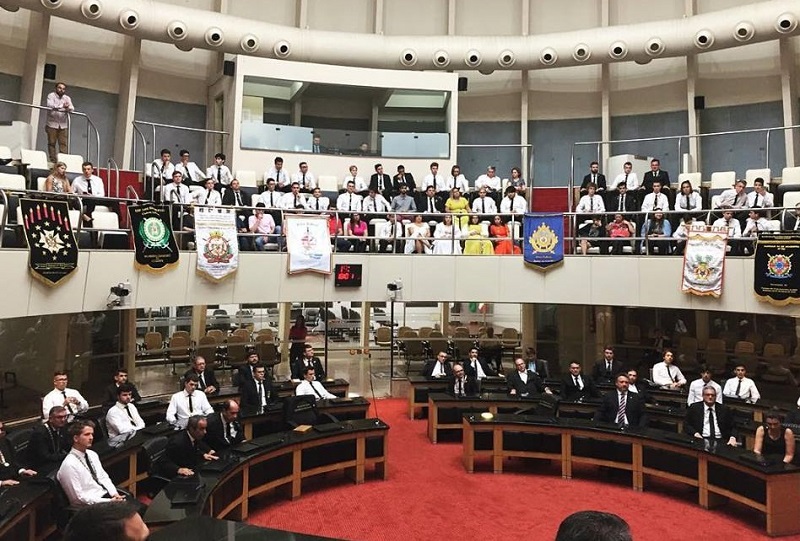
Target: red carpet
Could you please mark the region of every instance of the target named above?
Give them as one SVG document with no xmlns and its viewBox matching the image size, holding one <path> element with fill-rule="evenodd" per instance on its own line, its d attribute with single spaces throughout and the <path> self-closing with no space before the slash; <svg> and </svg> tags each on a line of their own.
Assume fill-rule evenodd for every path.
<svg viewBox="0 0 800 541">
<path fill-rule="evenodd" d="M 629 522 L 637 541 L 745 539 L 749 540 L 770 539 L 764 532 L 761 515 L 733 503 L 714 511 L 706 511 L 694 503 L 696 496 L 690 488 L 662 483 L 644 493 L 634 492 L 624 478 L 608 478 L 594 468 L 584 468 L 575 472 L 577 478 L 567 481 L 561 479 L 553 465 L 544 461 L 509 461 L 508 469 L 519 473 L 466 473 L 461 463 L 461 444 L 430 444 L 426 434 L 426 420 L 408 420 L 406 401 L 402 399 L 378 400 L 378 414 L 389 426 L 389 480 L 369 479 L 362 485 L 356 486 L 343 479 L 322 479 L 304 484 L 302 496 L 294 502 L 272 496 L 252 501 L 249 523 L 310 534 L 354 540 L 378 541 L 444 539 L 519 539 L 552 540 L 562 519 L 576 510 L 592 509 L 617 513 Z M 800 535 L 781 539 L 800 540 Z"/>
</svg>

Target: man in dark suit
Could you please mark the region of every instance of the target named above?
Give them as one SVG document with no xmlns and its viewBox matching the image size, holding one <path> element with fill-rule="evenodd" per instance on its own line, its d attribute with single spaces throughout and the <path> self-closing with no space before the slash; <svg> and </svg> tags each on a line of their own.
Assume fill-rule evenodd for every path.
<svg viewBox="0 0 800 541">
<path fill-rule="evenodd" d="M 527 364 L 527 369 L 533 372 L 543 379 L 550 377 L 549 366 L 548 361 L 538 358 L 538 351 L 533 347 L 526 348 L 525 360 Z"/>
<path fill-rule="evenodd" d="M 247 207 L 251 206 L 251 198 L 249 194 L 241 190 L 239 180 L 234 178 L 231 182 L 229 187 L 225 191 L 222 197 L 222 203 L 225 206 L 242 207 Z M 243 208 L 236 213 L 236 225 L 238 233 L 249 233 L 248 222 L 248 218 L 251 212 L 247 209 Z M 239 245 L 241 250 L 249 250 L 251 247 L 250 237 L 239 237 Z"/>
<path fill-rule="evenodd" d="M 610 383 L 614 380 L 615 376 L 624 370 L 621 362 L 614 359 L 614 351 L 612 346 L 608 345 L 604 349 L 604 358 L 596 362 L 593 368 L 592 379 L 596 382 Z"/>
<path fill-rule="evenodd" d="M 647 383 L 638 381 L 638 371 L 635 369 L 629 369 L 627 373 L 629 384 L 628 388 L 629 392 L 638 394 L 640 399 L 646 404 L 651 398 L 647 390 Z"/>
<path fill-rule="evenodd" d="M 612 192 L 607 195 L 606 208 L 608 212 L 622 212 L 627 220 L 627 214 L 638 212 L 637 197 L 635 193 L 628 193 L 627 187 L 627 183 L 623 181 L 618 184 L 616 192 Z"/>
<path fill-rule="evenodd" d="M 416 191 L 416 186 L 414 178 L 412 174 L 406 172 L 403 165 L 397 165 L 397 173 L 393 179 L 393 186 L 396 190 L 396 193 L 399 193 L 399 188 L 401 184 L 406 184 L 406 185 L 412 194 Z"/>
<path fill-rule="evenodd" d="M 660 161 L 654 158 L 651 162 L 651 170 L 645 173 L 642 184 L 639 188 L 640 190 L 644 190 L 645 193 L 649 193 L 653 191 L 653 182 L 656 180 L 660 181 L 663 193 L 668 194 L 670 187 L 670 181 L 668 172 L 660 169 Z"/>
<path fill-rule="evenodd" d="M 617 389 L 613 392 L 608 392 L 603 398 L 600 406 L 594 417 L 594 421 L 643 428 L 647 426 L 647 417 L 644 410 L 644 402 L 638 394 L 629 392 L 629 380 L 627 374 L 618 374 L 615 383 Z"/>
<path fill-rule="evenodd" d="M 320 358 L 315 356 L 313 346 L 309 344 L 305 344 L 303 351 L 303 355 L 300 359 L 296 359 L 291 366 L 291 375 L 292 379 L 303 379 L 303 370 L 305 366 L 310 366 L 314 368 L 316 381 L 324 381 L 326 378 L 326 374 L 321 361 Z"/>
<path fill-rule="evenodd" d="M 321 136 L 315 133 L 313 137 L 312 148 L 312 152 L 316 154 L 323 153 L 328 153 L 328 148 L 321 144 Z"/>
<path fill-rule="evenodd" d="M 23 477 L 28 477 L 37 475 L 36 471 L 22 467 L 16 460 L 16 454 L 14 448 L 6 437 L 6 432 L 2 421 L 0 421 L 0 487 L 12 486 L 19 484 L 18 478 Z"/>
<path fill-rule="evenodd" d="M 477 348 L 474 347 L 469 350 L 468 357 L 463 363 L 463 367 L 467 375 L 475 380 L 479 380 L 485 377 L 493 377 L 497 376 L 497 372 L 492 369 L 484 360 L 479 358 L 479 352 Z"/>
<path fill-rule="evenodd" d="M 253 380 L 253 372 L 254 368 L 259 362 L 259 357 L 255 349 L 249 348 L 247 351 L 247 356 L 244 363 L 238 367 L 232 378 L 232 384 L 240 388 L 241 389 L 242 385 L 248 380 Z"/>
<path fill-rule="evenodd" d="M 376 174 L 371 175 L 368 189 L 373 191 L 376 193 L 380 193 L 388 200 L 399 192 L 399 185 L 396 191 L 394 190 L 392 181 L 389 175 L 384 173 L 382 164 L 376 164 L 375 167 Z"/>
<path fill-rule="evenodd" d="M 234 400 L 228 400 L 224 401 L 221 411 L 213 413 L 207 417 L 207 429 L 205 441 L 212 449 L 219 450 L 227 449 L 243 441 L 244 437 L 242 428 L 238 421 L 239 409 L 239 404 Z"/>
<path fill-rule="evenodd" d="M 126 383 L 132 387 L 132 396 L 131 403 L 136 403 L 141 401 L 141 397 L 135 385 L 128 381 L 128 374 L 126 368 L 118 368 L 114 376 L 114 383 L 110 384 L 105 390 L 105 397 L 103 401 L 103 405 L 105 409 L 109 409 L 115 405 L 117 401 L 117 390 L 119 386 Z"/>
<path fill-rule="evenodd" d="M 211 396 L 219 394 L 219 384 L 215 376 L 214 370 L 207 367 L 205 359 L 201 356 L 197 356 L 192 363 L 192 368 L 186 371 L 183 377 L 185 378 L 192 374 L 198 375 L 198 385 L 197 390 L 204 392 L 207 396 Z"/>
<path fill-rule="evenodd" d="M 703 400 L 690 405 L 687 409 L 684 422 L 684 432 L 697 438 L 715 441 L 723 441 L 729 445 L 736 446 L 732 411 L 722 404 L 716 403 L 716 391 L 712 386 L 708 386 L 703 389 Z"/>
<path fill-rule="evenodd" d="M 437 357 L 438 358 L 426 361 L 422 371 L 422 375 L 427 378 L 436 378 L 436 379 L 445 377 L 449 378 L 452 377 L 453 373 L 452 369 L 448 361 L 448 356 L 446 352 L 442 351 L 437 353 Z"/>
<path fill-rule="evenodd" d="M 787 210 L 783 214 L 782 223 L 781 227 L 783 231 L 789 231 L 800 230 L 800 202 L 795 207 L 793 212 Z"/>
<path fill-rule="evenodd" d="M 588 397 L 593 398 L 598 398 L 600 394 L 590 377 L 583 375 L 581 365 L 576 362 L 572 362 L 569 366 L 569 373 L 562 379 L 562 397 L 567 400 L 576 400 Z"/>
<path fill-rule="evenodd" d="M 479 391 L 478 383 L 476 378 L 466 373 L 464 368 L 461 364 L 455 363 L 452 368 L 453 375 L 449 380 L 447 392 L 457 397 L 464 397 L 477 395 Z"/>
<path fill-rule="evenodd" d="M 51 472 L 58 468 L 72 446 L 68 441 L 65 428 L 68 416 L 66 408 L 62 406 L 55 406 L 49 411 L 48 420 L 43 424 L 37 424 L 33 429 L 28 446 L 28 453 L 31 467 L 37 471 L 46 474 Z"/>
<path fill-rule="evenodd" d="M 253 372 L 253 379 L 246 379 L 240 389 L 242 407 L 257 409 L 263 409 L 271 399 L 272 383 L 266 376 L 266 367 L 260 363 L 255 365 Z"/>
<path fill-rule="evenodd" d="M 527 363 L 523 358 L 518 358 L 514 360 L 516 369 L 508 377 L 507 383 L 509 390 L 509 394 L 524 397 L 528 397 L 534 394 L 539 394 L 543 393 L 552 394 L 549 388 L 544 386 L 542 380 L 538 375 L 527 369 Z"/>
<path fill-rule="evenodd" d="M 425 213 L 424 219 L 427 221 L 434 219 L 435 220 L 441 220 L 441 214 L 444 210 L 444 203 L 440 197 L 436 195 L 435 187 L 429 185 L 424 194 L 420 197 L 420 201 L 416 205 L 419 212 Z"/>
<path fill-rule="evenodd" d="M 599 173 L 599 166 L 598 162 L 594 161 L 590 165 L 590 173 L 583 178 L 580 188 L 580 195 L 582 196 L 588 194 L 588 185 L 593 182 L 597 188 L 596 192 L 600 195 L 604 195 L 607 187 L 605 175 Z"/>
<path fill-rule="evenodd" d="M 176 433 L 170 437 L 163 456 L 159 465 L 159 470 L 164 476 L 172 478 L 178 476 L 186 477 L 194 475 L 196 469 L 205 462 L 219 459 L 216 453 L 204 440 L 207 430 L 207 421 L 205 417 L 197 415 L 189 418 L 186 429 Z"/>
</svg>

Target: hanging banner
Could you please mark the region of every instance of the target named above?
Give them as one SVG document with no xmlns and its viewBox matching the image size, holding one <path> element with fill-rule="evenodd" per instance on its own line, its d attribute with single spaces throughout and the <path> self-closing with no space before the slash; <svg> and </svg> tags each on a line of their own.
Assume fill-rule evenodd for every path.
<svg viewBox="0 0 800 541">
<path fill-rule="evenodd" d="M 726 228 L 713 228 L 708 232 L 703 225 L 695 229 L 691 229 L 687 237 L 684 258 L 682 284 L 682 292 L 696 295 L 719 297 L 722 293 L 725 257 L 726 253 L 728 232 Z"/>
<path fill-rule="evenodd" d="M 331 274 L 332 253 L 327 216 L 293 215 L 286 215 L 284 219 L 284 229 L 288 254 L 288 273 L 293 274 L 307 271 Z"/>
<path fill-rule="evenodd" d="M 236 215 L 234 209 L 215 207 L 217 208 L 199 207 L 194 210 L 195 233 L 197 253 L 197 266 L 196 273 L 212 281 L 218 282 L 234 274 L 238 268 L 239 260 L 239 249 L 236 222 Z"/>
<path fill-rule="evenodd" d="M 564 255 L 564 218 L 562 214 L 539 214 L 525 213 L 523 228 L 524 250 L 524 261 L 537 270 L 546 271 L 563 263 Z"/>
<path fill-rule="evenodd" d="M 76 240 L 69 221 L 69 209 L 67 201 L 23 199 L 19 201 L 29 253 L 29 268 L 35 278 L 50 286 L 57 286 L 77 268 L 78 258 L 78 249 Z"/>
<path fill-rule="evenodd" d="M 151 272 L 161 272 L 177 266 L 179 251 L 171 228 L 169 210 L 164 206 L 157 205 L 151 202 L 128 205 L 129 221 L 134 239 L 135 257 L 135 267 Z"/>
<path fill-rule="evenodd" d="M 781 306 L 789 304 L 800 303 L 800 273 L 794 268 L 794 264 L 800 264 L 800 231 L 788 231 L 786 232 L 759 232 L 754 259 L 754 292 L 758 300 Z"/>
</svg>

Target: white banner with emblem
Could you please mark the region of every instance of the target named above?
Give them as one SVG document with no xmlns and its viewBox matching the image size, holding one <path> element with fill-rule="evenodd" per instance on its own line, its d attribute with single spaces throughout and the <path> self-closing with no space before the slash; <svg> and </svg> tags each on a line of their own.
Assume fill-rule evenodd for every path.
<svg viewBox="0 0 800 541">
<path fill-rule="evenodd" d="M 196 273 L 214 282 L 218 282 L 232 275 L 237 271 L 239 263 L 239 250 L 236 223 L 236 216 L 233 209 L 217 207 L 213 208 L 197 207 L 194 211 L 195 231 L 197 255 L 197 264 Z"/>
<path fill-rule="evenodd" d="M 717 297 L 721 296 L 724 276 L 724 265 L 727 246 L 728 229 L 715 227 L 708 231 L 703 225 L 690 230 L 687 236 L 683 267 L 682 292 L 702 296 L 710 296 Z"/>
<path fill-rule="evenodd" d="M 293 274 L 307 271 L 331 274 L 332 260 L 332 254 L 328 221 L 327 216 L 294 215 L 286 215 L 284 221 L 284 229 L 288 254 L 288 273 Z"/>
</svg>

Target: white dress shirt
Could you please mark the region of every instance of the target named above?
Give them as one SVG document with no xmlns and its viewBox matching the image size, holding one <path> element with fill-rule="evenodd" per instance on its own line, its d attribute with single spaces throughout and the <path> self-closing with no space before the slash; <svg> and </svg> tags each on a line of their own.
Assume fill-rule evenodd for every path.
<svg viewBox="0 0 800 541">
<path fill-rule="evenodd" d="M 204 189 L 198 198 L 198 202 L 202 205 L 210 205 L 221 206 L 222 204 L 221 195 L 219 191 L 213 189 L 211 190 L 206 190 Z"/>
<path fill-rule="evenodd" d="M 265 190 L 260 196 L 261 201 L 265 204 L 266 208 L 280 208 L 280 203 L 282 198 L 284 194 L 282 192 Z"/>
<path fill-rule="evenodd" d="M 702 393 L 705 387 L 711 387 L 715 389 L 716 393 L 716 399 L 717 403 L 722 403 L 722 389 L 720 385 L 712 380 L 705 384 L 701 377 L 691 382 L 688 393 L 687 406 L 702 401 Z"/>
<path fill-rule="evenodd" d="M 172 202 L 188 204 L 192 202 L 192 198 L 190 190 L 185 184 L 181 183 L 180 185 L 174 183 L 170 183 L 164 186 L 164 192 L 162 195 L 162 201 L 166 203 Z"/>
<path fill-rule="evenodd" d="M 356 176 L 348 175 L 344 177 L 342 184 L 342 189 L 347 189 L 347 184 L 352 181 L 355 185 L 355 192 L 360 192 L 368 190 L 368 185 L 362 177 Z"/>
<path fill-rule="evenodd" d="M 742 231 L 742 236 L 745 237 L 751 236 L 755 237 L 759 231 L 771 231 L 772 227 L 768 219 L 761 217 L 756 220 L 750 219 L 752 218 L 747 218 L 744 231 Z"/>
<path fill-rule="evenodd" d="M 395 222 L 387 221 L 380 224 L 376 233 L 376 236 L 381 239 L 390 239 L 393 237 L 396 239 L 402 237 L 403 224 L 396 221 Z M 394 225 L 394 232 L 392 230 Z"/>
<path fill-rule="evenodd" d="M 145 424 L 136 407 L 133 403 L 127 404 L 128 412 L 125 406 L 118 401 L 114 406 L 110 408 L 106 415 L 106 423 L 109 437 L 112 438 L 122 434 L 131 433 L 144 428 Z"/>
<path fill-rule="evenodd" d="M 43 398 L 42 407 L 43 419 L 48 419 L 50 409 L 56 406 L 63 406 L 67 408 L 68 418 L 68 422 L 73 422 L 75 414 L 86 412 L 89 406 L 85 398 L 75 389 L 67 388 L 62 392 L 54 388 Z M 67 398 L 74 398 L 78 400 L 79 404 L 70 403 L 65 405 L 65 393 Z"/>
<path fill-rule="evenodd" d="M 363 197 L 356 193 L 351 193 L 345 192 L 345 193 L 338 195 L 336 207 L 339 211 L 348 211 L 357 212 L 361 211 Z"/>
<path fill-rule="evenodd" d="M 685 239 L 688 235 L 689 231 L 691 227 L 700 226 L 705 226 L 705 222 L 701 221 L 692 221 L 688 229 L 683 221 L 682 221 L 673 233 L 673 238 Z"/>
<path fill-rule="evenodd" d="M 589 196 L 588 194 L 581 197 L 575 211 L 577 213 L 589 213 L 587 214 L 601 213 L 605 212 L 605 207 L 603 199 L 600 195 L 595 194 L 594 196 Z"/>
<path fill-rule="evenodd" d="M 495 201 L 490 197 L 481 197 L 479 196 L 473 200 L 472 207 L 472 211 L 479 214 L 497 214 L 497 207 Z"/>
<path fill-rule="evenodd" d="M 728 238 L 738 238 L 742 236 L 741 226 L 739 221 L 735 218 L 731 218 L 728 222 L 724 217 L 718 219 L 713 222 L 712 226 L 717 227 L 727 227 L 729 230 Z"/>
<path fill-rule="evenodd" d="M 290 177 L 282 167 L 279 171 L 274 167 L 272 167 L 266 171 L 264 175 L 264 179 L 265 183 L 270 178 L 275 180 L 277 188 L 282 188 L 288 186 L 290 186 L 291 182 Z"/>
<path fill-rule="evenodd" d="M 747 208 L 748 206 L 748 198 L 744 191 L 738 194 L 734 188 L 730 188 L 723 191 L 718 198 L 718 207 Z"/>
<path fill-rule="evenodd" d="M 317 197 L 311 197 L 306 198 L 305 203 L 306 209 L 311 210 L 318 210 L 323 211 L 328 209 L 330 205 L 330 201 L 328 197 L 323 196 Z"/>
<path fill-rule="evenodd" d="M 435 364 L 431 374 L 432 377 L 443 377 L 447 376 L 444 363 L 438 362 L 438 360 Z"/>
<path fill-rule="evenodd" d="M 283 195 L 279 204 L 280 208 L 287 209 L 294 209 L 298 206 L 305 207 L 306 206 L 306 202 L 304 194 L 300 193 L 296 195 L 290 192 Z"/>
<path fill-rule="evenodd" d="M 669 200 L 666 194 L 653 192 L 646 195 L 641 206 L 641 211 L 646 212 L 652 212 L 655 208 L 659 208 L 665 211 L 670 210 Z"/>
<path fill-rule="evenodd" d="M 452 175 L 446 175 L 446 189 L 449 191 L 453 189 L 454 187 L 459 188 L 462 194 L 466 194 L 469 190 L 469 184 L 467 180 L 463 174 L 459 174 L 455 179 Z"/>
<path fill-rule="evenodd" d="M 512 199 L 507 196 L 502 199 L 500 206 L 500 213 L 505 213 L 524 214 L 527 210 L 527 201 L 522 197 L 516 194 Z"/>
<path fill-rule="evenodd" d="M 170 423 L 182 429 L 186 427 L 189 417 L 196 415 L 208 415 L 214 411 L 205 394 L 199 391 L 192 393 L 192 409 L 189 408 L 189 394 L 184 390 L 172 395 L 166 414 L 166 420 Z"/>
<path fill-rule="evenodd" d="M 490 177 L 486 174 L 482 174 L 476 179 L 475 184 L 475 189 L 478 190 L 482 187 L 486 187 L 492 190 L 496 190 L 497 191 L 501 189 L 501 180 L 498 176 Z"/>
<path fill-rule="evenodd" d="M 754 190 L 747 194 L 747 204 L 748 208 L 754 208 L 758 207 L 762 208 L 769 207 L 774 207 L 774 194 L 767 192 L 762 193 L 764 194 L 759 194 Z"/>
<path fill-rule="evenodd" d="M 686 382 L 685 378 L 679 368 L 673 364 L 669 365 L 662 361 L 653 365 L 653 381 L 655 384 L 663 387 L 675 383 L 685 384 Z"/>
<path fill-rule="evenodd" d="M 434 186 L 436 192 L 443 191 L 448 191 L 448 185 L 447 180 L 444 175 L 438 173 L 434 176 L 432 173 L 425 176 L 422 183 L 422 192 L 429 186 Z"/>
<path fill-rule="evenodd" d="M 223 164 L 219 166 L 213 164 L 207 168 L 206 173 L 206 178 L 211 178 L 225 186 L 229 186 L 233 178 L 232 174 L 230 170 L 227 166 Z"/>
<path fill-rule="evenodd" d="M 638 188 L 639 182 L 637 174 L 633 172 L 627 174 L 621 173 L 614 178 L 610 185 L 607 185 L 607 192 L 615 191 L 618 185 L 622 182 L 626 182 L 626 185 L 629 191 Z"/>
<path fill-rule="evenodd" d="M 151 177 L 155 179 L 162 177 L 166 185 L 172 182 L 172 175 L 175 170 L 175 165 L 171 162 L 163 163 L 161 159 L 156 159 L 151 164 Z"/>
<path fill-rule="evenodd" d="M 722 394 L 728 397 L 737 397 L 746 400 L 750 403 L 756 403 L 760 398 L 760 394 L 753 380 L 746 377 L 742 378 L 734 377 L 726 381 Z M 739 387 L 739 392 L 737 396 L 737 387 Z M 740 381 L 742 385 L 738 385 Z"/>
<path fill-rule="evenodd" d="M 71 505 L 80 506 L 95 504 L 110 500 L 108 496 L 118 496 L 118 491 L 103 467 L 97 453 L 89 449 L 84 453 L 73 448 L 64 459 L 57 473 L 57 478 Z M 91 462 L 97 481 L 92 476 L 87 460 Z"/>
<path fill-rule="evenodd" d="M 719 419 L 717 409 L 713 406 L 704 406 L 703 411 L 703 431 L 701 436 L 706 437 L 721 437 L 721 431 L 719 427 Z M 713 436 L 709 422 L 709 411 L 712 407 L 714 411 L 713 417 L 714 421 L 714 429 Z"/>
<path fill-rule="evenodd" d="M 85 195 L 89 194 L 88 186 L 91 185 L 91 195 L 98 197 L 105 197 L 104 185 L 102 179 L 95 175 L 91 175 L 88 179 L 83 175 L 75 178 L 72 182 L 72 188 L 75 193 L 81 195 Z"/>
<path fill-rule="evenodd" d="M 295 396 L 309 395 L 315 396 L 317 400 L 322 399 L 329 399 L 336 398 L 336 396 L 327 391 L 320 381 L 314 381 L 310 382 L 306 380 L 302 380 L 295 390 Z"/>
<path fill-rule="evenodd" d="M 390 203 L 380 194 L 375 194 L 375 196 L 368 196 L 362 199 L 362 209 L 364 212 L 383 213 L 389 212 L 391 208 Z"/>
<path fill-rule="evenodd" d="M 675 201 L 675 211 L 682 211 L 702 210 L 702 200 L 700 194 L 694 191 L 689 194 L 677 193 Z"/>
<path fill-rule="evenodd" d="M 479 380 L 487 377 L 482 367 L 480 362 L 476 359 L 477 360 L 468 360 L 469 363 L 473 370 L 475 370 L 476 376 Z M 527 371 L 525 376 L 527 379 Z"/>
<path fill-rule="evenodd" d="M 301 172 L 297 172 L 292 175 L 292 183 L 296 182 L 300 185 L 301 189 L 312 190 L 317 187 L 317 183 L 314 174 L 309 171 L 304 174 Z"/>
<path fill-rule="evenodd" d="M 197 166 L 195 162 L 188 162 L 184 165 L 181 161 L 175 165 L 175 170 L 182 173 L 184 181 L 189 181 L 193 182 L 204 181 L 206 177 L 202 170 Z"/>
</svg>

